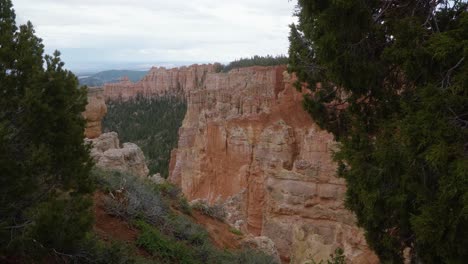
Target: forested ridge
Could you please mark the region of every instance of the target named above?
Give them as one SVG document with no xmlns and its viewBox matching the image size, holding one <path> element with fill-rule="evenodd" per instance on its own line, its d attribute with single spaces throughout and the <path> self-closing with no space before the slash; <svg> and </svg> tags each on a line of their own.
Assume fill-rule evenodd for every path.
<svg viewBox="0 0 468 264">
<path fill-rule="evenodd" d="M 221 64 L 217 64 L 216 72 L 228 72 L 233 69 L 256 66 L 269 66 L 284 65 L 288 64 L 288 57 L 283 55 L 273 56 L 271 55 L 263 56 L 256 55 L 249 58 L 242 58 L 235 60 L 231 62 L 226 65 Z"/>
</svg>

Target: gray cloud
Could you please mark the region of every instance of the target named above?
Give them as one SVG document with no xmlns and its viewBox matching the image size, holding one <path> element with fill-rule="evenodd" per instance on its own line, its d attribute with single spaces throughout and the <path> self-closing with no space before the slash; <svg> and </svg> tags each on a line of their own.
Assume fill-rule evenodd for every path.
<svg viewBox="0 0 468 264">
<path fill-rule="evenodd" d="M 218 61 L 225 62 L 245 56 L 287 53 L 289 25 L 293 20 L 292 15 L 295 3 L 284 0 L 239 0 L 235 1 L 203 0 L 184 1 L 180 0 L 132 0 L 13 0 L 19 23 L 31 20 L 35 26 L 38 35 L 43 39 L 48 52 L 58 49 L 62 51 L 63 57 L 71 69 L 84 70 L 89 65 L 101 62 L 106 65 L 132 63 L 156 64 L 163 61 L 170 62 L 201 62 Z"/>
</svg>

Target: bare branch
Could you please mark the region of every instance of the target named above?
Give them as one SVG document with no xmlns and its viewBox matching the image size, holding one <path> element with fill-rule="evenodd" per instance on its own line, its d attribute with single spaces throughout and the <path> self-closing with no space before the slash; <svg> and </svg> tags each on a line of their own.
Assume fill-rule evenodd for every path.
<svg viewBox="0 0 468 264">
<path fill-rule="evenodd" d="M 33 221 L 28 221 L 24 223 L 19 225 L 9 226 L 3 228 L 5 229 L 19 229 L 27 226 L 33 223 L 31 222 Z"/>
<path fill-rule="evenodd" d="M 467 129 L 468 127 L 468 120 L 463 119 L 462 117 L 468 115 L 468 113 L 464 114 L 459 114 L 461 115 L 456 114 L 451 107 L 448 107 L 448 110 L 452 113 L 455 125 L 456 125 L 462 128 L 463 129 Z"/>
<path fill-rule="evenodd" d="M 442 89 L 444 89 L 448 86 L 450 85 L 450 79 L 452 72 L 462 64 L 465 58 L 466 57 L 462 57 L 453 67 L 448 70 L 443 80 L 442 81 L 441 85 Z"/>
<path fill-rule="evenodd" d="M 385 0 L 382 2 L 385 2 L 384 6 L 380 9 L 380 12 L 374 15 L 373 14 L 373 18 L 374 22 L 378 22 L 380 19 L 384 14 L 392 5 L 394 1 L 392 0 Z"/>
</svg>

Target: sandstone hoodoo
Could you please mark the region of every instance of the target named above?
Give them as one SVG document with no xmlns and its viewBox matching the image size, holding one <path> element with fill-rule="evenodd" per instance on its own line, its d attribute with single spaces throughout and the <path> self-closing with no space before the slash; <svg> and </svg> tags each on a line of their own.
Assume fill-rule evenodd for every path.
<svg viewBox="0 0 468 264">
<path fill-rule="evenodd" d="M 88 89 L 88 103 L 85 111 L 83 114 L 83 116 L 87 122 L 85 130 L 85 137 L 91 139 L 96 138 L 100 136 L 102 132 L 101 120 L 103 119 L 107 112 L 107 108 L 105 102 L 103 94 L 103 89 L 95 88 L 91 88 L 93 89 Z"/>
</svg>

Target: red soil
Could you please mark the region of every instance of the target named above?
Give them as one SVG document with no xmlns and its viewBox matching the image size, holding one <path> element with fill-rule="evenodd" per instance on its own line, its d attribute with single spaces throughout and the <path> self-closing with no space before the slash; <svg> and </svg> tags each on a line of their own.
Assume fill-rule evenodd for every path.
<svg viewBox="0 0 468 264">
<path fill-rule="evenodd" d="M 102 239 L 106 241 L 110 239 L 133 242 L 136 241 L 138 234 L 138 230 L 131 227 L 128 223 L 121 219 L 112 216 L 108 214 L 105 210 L 104 204 L 104 200 L 105 194 L 98 192 L 94 194 L 94 213 L 95 217 L 94 230 Z"/>
<path fill-rule="evenodd" d="M 105 210 L 104 204 L 104 200 L 105 194 L 101 192 L 96 192 L 93 197 L 94 203 L 94 209 L 95 221 L 93 229 L 98 236 L 104 241 L 115 240 L 121 241 L 134 244 L 138 237 L 139 231 L 128 224 L 125 220 L 109 215 Z M 139 248 L 138 253 L 143 256 L 150 256 L 150 254 L 143 249 Z"/>
<path fill-rule="evenodd" d="M 96 192 L 93 197 L 94 201 L 94 212 L 95 218 L 94 231 L 99 237 L 105 241 L 113 240 L 117 240 L 129 243 L 135 243 L 138 237 L 139 231 L 131 226 L 124 220 L 110 215 L 105 211 L 104 200 L 105 194 L 101 192 Z M 230 227 L 227 224 L 194 210 L 192 214 L 193 220 L 204 227 L 209 234 L 209 236 L 215 246 L 221 249 L 236 249 L 240 248 L 240 242 L 245 236 L 235 234 L 230 231 Z M 150 256 L 144 249 L 139 249 L 138 253 L 144 256 Z"/>
<path fill-rule="evenodd" d="M 240 248 L 240 241 L 245 237 L 242 235 L 237 235 L 231 232 L 229 225 L 213 218 L 209 216 L 203 214 L 195 210 L 191 213 L 195 222 L 205 227 L 208 232 L 213 244 L 219 248 L 224 249 L 236 249 Z"/>
</svg>

